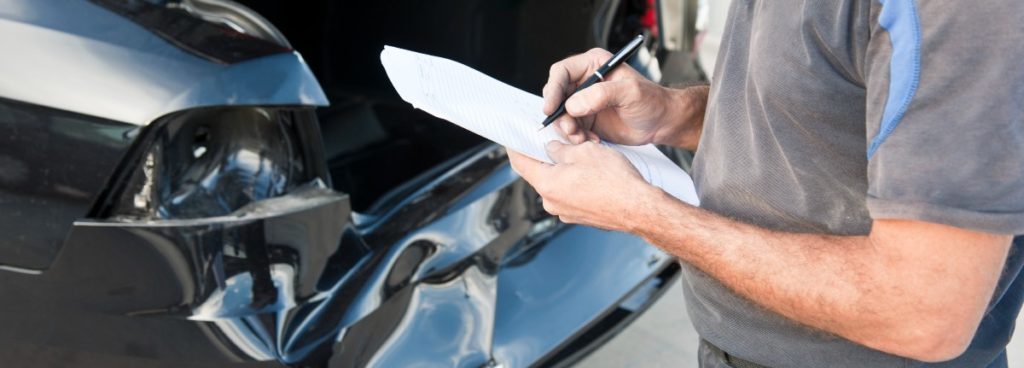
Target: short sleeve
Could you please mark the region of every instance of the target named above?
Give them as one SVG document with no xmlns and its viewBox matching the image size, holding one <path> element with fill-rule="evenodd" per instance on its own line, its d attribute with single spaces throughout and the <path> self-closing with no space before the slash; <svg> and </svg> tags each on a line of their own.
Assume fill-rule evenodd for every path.
<svg viewBox="0 0 1024 368">
<path fill-rule="evenodd" d="M 872 6 L 871 35 L 866 56 L 868 179 L 867 207 L 873 219 L 910 219 L 944 224 L 991 233 L 1024 234 L 1024 65 L 1024 0 L 997 0 L 982 2 L 951 0 L 875 0 Z"/>
</svg>

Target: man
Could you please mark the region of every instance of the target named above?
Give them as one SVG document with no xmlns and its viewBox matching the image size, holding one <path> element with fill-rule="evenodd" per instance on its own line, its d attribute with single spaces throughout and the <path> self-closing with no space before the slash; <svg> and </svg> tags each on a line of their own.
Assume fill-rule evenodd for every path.
<svg viewBox="0 0 1024 368">
<path fill-rule="evenodd" d="M 1021 304 L 1022 239 L 1012 239 L 1024 231 L 1024 75 L 1018 63 L 1024 56 L 1024 1 L 989 2 L 889 0 L 734 0 L 712 85 L 671 91 L 649 82 L 625 66 L 566 101 L 567 116 L 555 123 L 572 144 L 549 143 L 552 166 L 510 151 L 513 167 L 542 194 L 546 210 L 567 222 L 633 232 L 681 259 L 688 310 L 701 337 L 700 358 L 702 367 L 933 367 L 1006 367 L 1005 347 Z M 703 208 L 689 206 L 648 185 L 622 156 L 596 142 L 601 139 L 624 144 L 666 144 L 696 151 L 693 173 Z M 543 93 L 547 114 L 610 55 L 604 50 L 594 50 L 554 64 Z"/>
</svg>

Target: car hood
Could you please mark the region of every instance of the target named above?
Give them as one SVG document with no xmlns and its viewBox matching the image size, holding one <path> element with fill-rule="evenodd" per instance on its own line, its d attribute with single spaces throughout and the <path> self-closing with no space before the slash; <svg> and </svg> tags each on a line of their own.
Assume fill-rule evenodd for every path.
<svg viewBox="0 0 1024 368">
<path fill-rule="evenodd" d="M 167 113 L 196 107 L 222 105 L 325 105 L 329 102 L 315 78 L 298 53 L 287 49 L 255 58 L 240 58 L 227 62 L 206 57 L 167 37 L 160 35 L 141 24 L 94 3 L 77 1 L 0 0 L 0 44 L 5 45 L 4 56 L 0 61 L 5 77 L 0 79 L 0 96 L 11 99 L 138 125 L 146 125 Z"/>
</svg>

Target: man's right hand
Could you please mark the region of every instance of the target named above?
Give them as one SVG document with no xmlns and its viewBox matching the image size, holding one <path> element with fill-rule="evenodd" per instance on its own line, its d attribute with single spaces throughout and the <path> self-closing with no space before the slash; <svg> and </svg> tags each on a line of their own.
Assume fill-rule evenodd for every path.
<svg viewBox="0 0 1024 368">
<path fill-rule="evenodd" d="M 641 145 L 650 143 L 671 145 L 695 151 L 700 136 L 707 97 L 707 86 L 698 86 L 680 90 L 661 87 L 642 76 L 628 65 L 621 65 L 606 76 L 603 81 L 577 93 L 566 101 L 566 113 L 554 123 L 570 142 L 575 143 L 596 139 L 594 133 L 603 139 L 616 143 L 630 145 Z M 599 67 L 612 56 L 608 51 L 595 48 L 583 54 L 573 56 L 552 65 L 547 83 L 543 89 L 544 104 L 543 113 L 549 114 Z"/>
</svg>

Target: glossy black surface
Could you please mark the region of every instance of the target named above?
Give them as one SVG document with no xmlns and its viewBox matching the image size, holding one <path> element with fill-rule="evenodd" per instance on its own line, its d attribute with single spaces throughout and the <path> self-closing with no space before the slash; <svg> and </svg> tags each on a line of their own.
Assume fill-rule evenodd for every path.
<svg viewBox="0 0 1024 368">
<path fill-rule="evenodd" d="M 242 359 L 251 360 L 247 338 L 259 338 L 267 336 L 246 336 L 235 338 L 233 319 L 244 325 L 247 319 L 286 313 L 298 298 L 309 298 L 315 291 L 315 281 L 305 277 L 325 272 L 328 258 L 338 246 L 348 206 L 344 197 L 326 189 L 311 187 L 288 195 L 249 205 L 227 217 L 187 220 L 170 220 L 130 224 L 101 221 L 78 221 L 60 257 L 50 270 L 38 276 L 6 274 L 0 280 L 0 289 L 5 293 L 0 334 L 0 356 L 19 354 L 19 347 L 35 347 L 37 352 L 14 361 L 20 366 L 84 364 L 90 366 L 113 364 L 123 366 L 167 362 L 188 363 L 225 363 Z"/>
<path fill-rule="evenodd" d="M 432 366 L 482 366 L 491 362 L 512 368 L 567 358 L 566 349 L 587 331 L 599 337 L 622 326 L 619 314 L 642 310 L 673 273 L 651 284 L 646 283 L 673 265 L 671 259 L 633 236 L 581 227 L 562 227 L 540 210 L 536 194 L 509 169 L 502 149 L 488 146 L 408 196 L 378 217 L 349 216 L 348 198 L 313 185 L 280 197 L 253 203 L 225 216 L 200 219 L 147 221 L 138 223 L 98 220 L 78 221 L 62 255 L 49 271 L 37 276 L 13 274 L 0 278 L 0 287 L 7 297 L 0 323 L 11 328 L 0 330 L 0 358 L 7 356 L 32 366 L 85 362 L 92 365 L 153 365 L 164 363 L 211 366 L 231 362 L 277 362 L 300 366 L 407 366 L 414 363 Z M 36 355 L 22 351 L 37 346 Z"/>
<path fill-rule="evenodd" d="M 551 63 L 596 46 L 604 46 L 611 23 L 605 24 L 604 15 L 618 0 L 473 0 L 435 1 L 399 0 L 383 1 L 349 1 L 315 0 L 303 2 L 302 6 L 275 0 L 243 0 L 239 1 L 265 16 L 287 35 L 295 49 L 301 52 L 333 101 L 338 101 L 348 93 L 367 94 L 376 97 L 396 97 L 380 64 L 378 55 L 385 44 L 457 60 L 516 87 L 539 94 Z"/>
<path fill-rule="evenodd" d="M 481 144 L 481 138 L 459 127 L 403 105 L 384 102 L 354 102 L 347 106 L 336 108 L 329 112 L 321 112 L 321 123 L 326 147 L 328 167 L 336 189 L 352 195 L 354 210 L 365 213 L 376 212 L 371 206 L 380 207 L 378 199 L 400 186 L 416 187 L 412 182 L 426 183 L 413 179 L 433 170 L 435 176 L 440 173 L 437 168 L 440 164 L 453 157 L 464 154 L 473 147 Z"/>
<path fill-rule="evenodd" d="M 56 255 L 73 221 L 85 215 L 97 193 L 102 189 L 120 159 L 131 143 L 135 126 L 8 100 L 0 98 L 0 235 L 0 265 L 36 270 L 45 269 Z"/>
<path fill-rule="evenodd" d="M 180 1 L 98 0 L 89 0 L 133 21 L 172 43 L 194 54 L 219 63 L 231 64 L 279 53 L 290 52 L 290 47 L 246 33 L 242 30 L 237 30 L 228 25 L 211 22 L 189 11 L 188 5 Z"/>
</svg>

